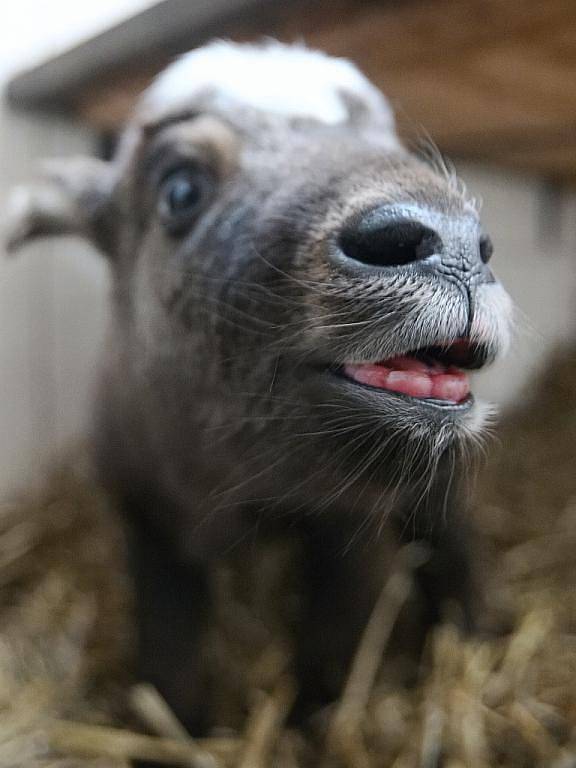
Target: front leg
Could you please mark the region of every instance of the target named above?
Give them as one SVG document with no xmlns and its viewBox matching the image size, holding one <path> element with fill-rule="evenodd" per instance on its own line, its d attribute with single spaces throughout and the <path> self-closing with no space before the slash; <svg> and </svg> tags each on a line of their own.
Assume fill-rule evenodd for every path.
<svg viewBox="0 0 576 768">
<path fill-rule="evenodd" d="M 333 519 L 329 524 L 307 529 L 306 571 L 304 575 L 305 597 L 305 610 L 301 620 L 297 638 L 296 661 L 300 694 L 294 712 L 294 719 L 301 722 L 318 709 L 337 698 L 346 679 L 351 662 L 381 587 L 387 558 L 383 547 L 373 534 L 353 542 L 356 528 Z"/>
<path fill-rule="evenodd" d="M 473 563 L 473 558 L 469 526 L 459 519 L 448 522 L 439 522 L 437 530 L 424 536 L 418 536 L 429 548 L 429 558 L 416 572 L 416 581 L 424 600 L 425 621 L 427 625 L 435 624 L 447 617 L 454 621 L 466 632 L 474 632 L 481 623 L 480 606 L 482 592 Z"/>
<path fill-rule="evenodd" d="M 484 622 L 484 593 L 478 571 L 479 547 L 470 517 L 470 511 L 465 503 L 466 493 L 464 486 L 441 466 L 428 495 L 408 509 L 398 523 L 400 543 L 417 540 L 423 542 L 429 550 L 429 558 L 415 573 L 416 582 L 424 599 L 424 618 L 427 625 L 434 624 L 447 617 L 453 620 L 466 632 L 475 632 Z"/>
<path fill-rule="evenodd" d="M 204 567 L 194 563 L 190 564 L 180 562 L 174 552 L 144 522 L 132 526 L 131 537 L 132 573 L 135 585 L 137 637 L 137 678 L 155 686 L 177 718 L 192 735 L 199 736 L 206 733 L 210 721 L 209 682 L 206 670 L 202 662 L 201 641 L 209 620 L 210 600 L 207 576 Z"/>
</svg>

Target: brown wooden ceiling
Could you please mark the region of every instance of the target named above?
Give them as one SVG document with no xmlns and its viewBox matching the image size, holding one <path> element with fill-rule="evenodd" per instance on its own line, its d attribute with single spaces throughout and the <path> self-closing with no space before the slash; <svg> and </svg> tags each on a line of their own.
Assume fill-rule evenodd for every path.
<svg viewBox="0 0 576 768">
<path fill-rule="evenodd" d="M 253 39 L 267 33 L 286 40 L 302 39 L 333 54 L 351 57 L 394 102 L 403 133 L 418 137 L 424 129 L 443 151 L 457 157 L 490 161 L 536 171 L 561 179 L 576 180 L 576 0 L 399 0 L 386 2 L 342 0 L 261 3 L 247 18 L 224 19 L 215 32 L 239 39 Z M 161 53 L 129 61 L 71 93 L 68 105 L 84 119 L 103 128 L 115 128 L 125 120 L 138 94 L 175 51 L 184 49 L 185 35 L 176 46 L 169 46 Z"/>
</svg>

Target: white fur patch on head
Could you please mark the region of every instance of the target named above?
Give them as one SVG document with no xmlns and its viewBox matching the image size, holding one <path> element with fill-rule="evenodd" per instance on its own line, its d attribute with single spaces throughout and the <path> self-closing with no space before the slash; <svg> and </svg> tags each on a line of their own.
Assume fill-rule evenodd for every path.
<svg viewBox="0 0 576 768">
<path fill-rule="evenodd" d="M 144 95 L 143 108 L 147 114 L 164 114 L 190 105 L 198 95 L 212 92 L 215 107 L 226 110 L 241 105 L 280 115 L 315 119 L 328 124 L 339 124 L 349 119 L 349 111 L 343 94 L 347 93 L 361 104 L 378 123 L 394 134 L 394 122 L 392 110 L 382 93 L 371 84 L 351 62 L 308 49 L 301 45 L 287 45 L 276 42 L 268 42 L 257 45 L 217 41 L 184 55 L 162 73 Z"/>
</svg>

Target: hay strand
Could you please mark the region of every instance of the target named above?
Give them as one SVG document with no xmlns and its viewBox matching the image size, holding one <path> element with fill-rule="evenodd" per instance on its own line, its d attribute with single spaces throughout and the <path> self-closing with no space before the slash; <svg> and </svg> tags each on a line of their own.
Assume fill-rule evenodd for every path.
<svg viewBox="0 0 576 768">
<path fill-rule="evenodd" d="M 274 746 L 279 738 L 284 724 L 295 698 L 296 689 L 294 683 L 287 675 L 280 679 L 271 695 L 261 694 L 249 717 L 246 728 L 241 758 L 238 764 L 238 768 L 265 768 L 271 764 L 269 760 Z"/>
<path fill-rule="evenodd" d="M 216 765 L 231 766 L 238 751 L 238 743 L 232 739 L 208 740 L 200 746 L 187 740 L 154 737 L 115 728 L 60 721 L 52 724 L 47 730 L 47 738 L 51 747 L 56 753 L 93 758 L 104 758 L 117 761 L 129 761 L 136 760 L 151 761 L 183 768 L 212 768 Z"/>
</svg>

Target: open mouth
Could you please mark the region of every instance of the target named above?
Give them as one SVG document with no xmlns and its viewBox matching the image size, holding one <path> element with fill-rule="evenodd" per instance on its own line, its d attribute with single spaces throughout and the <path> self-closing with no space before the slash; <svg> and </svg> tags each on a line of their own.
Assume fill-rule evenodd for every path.
<svg viewBox="0 0 576 768">
<path fill-rule="evenodd" d="M 439 404 L 454 405 L 463 404 L 471 398 L 470 384 L 467 370 L 481 368 L 489 359 L 488 351 L 484 346 L 475 344 L 466 339 L 460 339 L 448 345 L 422 348 L 401 356 L 394 357 L 374 363 L 363 363 L 345 364 L 340 370 L 341 375 L 354 382 L 376 389 L 400 394 L 421 400 L 428 400 Z"/>
</svg>

